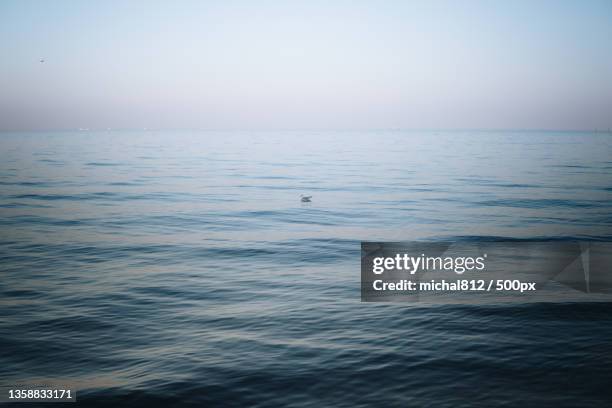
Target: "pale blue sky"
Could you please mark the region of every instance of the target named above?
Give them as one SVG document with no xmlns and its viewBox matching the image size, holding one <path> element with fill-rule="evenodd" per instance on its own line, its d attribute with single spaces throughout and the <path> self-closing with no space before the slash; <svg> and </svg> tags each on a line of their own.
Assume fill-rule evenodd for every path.
<svg viewBox="0 0 612 408">
<path fill-rule="evenodd" d="M 612 127 L 612 1 L 337 1 L 51 1 L 3 0 L 0 4 L 0 129 L 135 128 L 275 129 L 474 128 L 605 129 Z"/>
</svg>

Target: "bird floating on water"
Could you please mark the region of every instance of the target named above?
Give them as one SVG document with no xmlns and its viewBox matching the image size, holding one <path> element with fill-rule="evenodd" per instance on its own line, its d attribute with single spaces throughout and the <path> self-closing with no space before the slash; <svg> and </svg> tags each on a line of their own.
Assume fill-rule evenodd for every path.
<svg viewBox="0 0 612 408">
<path fill-rule="evenodd" d="M 45 62 L 44 58 L 42 58 L 38 61 L 41 63 L 44 63 Z"/>
<path fill-rule="evenodd" d="M 301 198 L 301 202 L 311 202 L 311 200 L 312 196 L 306 196 L 302 194 L 300 196 Z"/>
</svg>

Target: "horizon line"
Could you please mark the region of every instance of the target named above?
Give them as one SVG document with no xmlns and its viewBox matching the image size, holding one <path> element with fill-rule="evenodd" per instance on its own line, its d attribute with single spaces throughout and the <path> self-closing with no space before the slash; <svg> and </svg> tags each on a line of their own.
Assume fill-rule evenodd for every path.
<svg viewBox="0 0 612 408">
<path fill-rule="evenodd" d="M 477 131 L 500 132 L 565 132 L 612 133 L 612 127 L 605 128 L 583 129 L 528 128 L 490 128 L 486 127 L 450 128 L 415 128 L 405 127 L 363 128 L 198 128 L 166 127 L 162 128 L 134 127 L 128 127 L 124 128 L 60 128 L 38 129 L 0 129 L 0 133 L 26 133 L 49 132 L 107 132 L 126 131 L 137 132 L 147 131 L 151 132 L 170 131 L 222 132 L 306 132 L 310 131 L 315 132 L 345 132 L 376 131 L 399 132 L 425 131 L 432 132 L 439 131 L 446 132 Z"/>
</svg>

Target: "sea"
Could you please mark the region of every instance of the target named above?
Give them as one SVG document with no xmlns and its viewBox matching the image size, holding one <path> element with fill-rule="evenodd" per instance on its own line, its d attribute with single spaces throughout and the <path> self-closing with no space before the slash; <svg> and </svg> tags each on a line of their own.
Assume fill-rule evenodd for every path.
<svg viewBox="0 0 612 408">
<path fill-rule="evenodd" d="M 456 241 L 489 239 L 612 241 L 612 135 L 608 132 L 379 130 L 365 131 L 280 131 L 113 131 L 5 132 L 0 134 L 0 386 L 29 383 L 65 385 L 77 389 L 77 403 L 83 406 L 318 407 L 612 407 L 612 303 L 583 301 L 529 302 L 469 305 L 413 303 L 365 303 L 360 300 L 360 242 L 365 241 Z M 311 202 L 301 203 L 300 194 L 312 196 Z"/>
</svg>

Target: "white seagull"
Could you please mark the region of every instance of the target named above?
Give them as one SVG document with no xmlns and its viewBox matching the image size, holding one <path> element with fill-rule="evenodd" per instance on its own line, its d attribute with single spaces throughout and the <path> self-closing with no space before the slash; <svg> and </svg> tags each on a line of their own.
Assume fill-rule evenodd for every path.
<svg viewBox="0 0 612 408">
<path fill-rule="evenodd" d="M 301 202 L 311 202 L 311 200 L 312 196 L 306 196 L 302 194 L 300 196 L 301 198 Z"/>
</svg>

